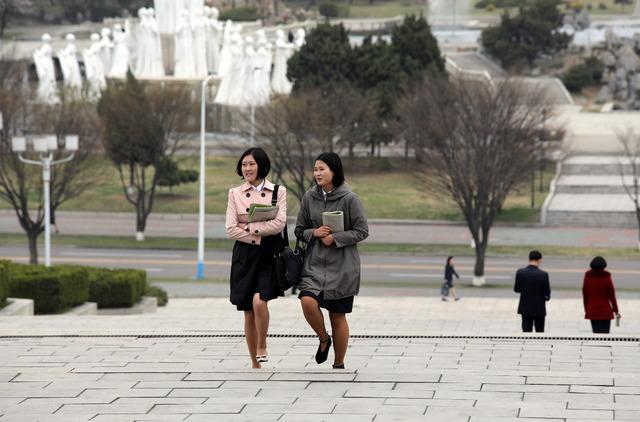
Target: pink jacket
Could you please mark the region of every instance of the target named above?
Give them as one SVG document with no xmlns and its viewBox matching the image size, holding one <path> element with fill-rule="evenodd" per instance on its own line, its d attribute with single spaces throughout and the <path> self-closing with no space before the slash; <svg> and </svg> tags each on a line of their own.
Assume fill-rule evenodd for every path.
<svg viewBox="0 0 640 422">
<path fill-rule="evenodd" d="M 284 229 L 286 222 L 286 189 L 281 185 L 278 190 L 277 203 L 279 207 L 278 213 L 275 219 L 268 221 L 256 222 L 248 223 L 248 213 L 250 205 L 254 203 L 268 205 L 270 205 L 274 188 L 274 184 L 265 179 L 263 192 L 257 192 L 247 181 L 242 185 L 229 190 L 228 203 L 226 214 L 226 232 L 229 239 L 236 240 L 250 244 L 259 245 L 263 236 L 268 236 L 278 234 Z M 248 224 L 248 230 L 244 229 Z"/>
</svg>

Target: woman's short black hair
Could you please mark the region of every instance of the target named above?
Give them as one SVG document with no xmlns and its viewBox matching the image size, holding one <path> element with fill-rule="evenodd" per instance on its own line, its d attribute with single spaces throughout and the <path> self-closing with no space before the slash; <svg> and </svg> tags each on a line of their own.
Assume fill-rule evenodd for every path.
<svg viewBox="0 0 640 422">
<path fill-rule="evenodd" d="M 542 259 L 542 255 L 539 251 L 535 250 L 532 250 L 529 254 L 529 260 L 532 261 L 538 261 Z"/>
<path fill-rule="evenodd" d="M 607 267 L 607 263 L 605 259 L 604 258 L 600 256 L 595 256 L 592 260 L 590 264 L 590 268 L 594 270 L 603 270 Z"/>
<path fill-rule="evenodd" d="M 249 155 L 252 155 L 257 164 L 258 168 L 258 173 L 257 175 L 258 179 L 264 179 L 268 174 L 270 170 L 270 160 L 266 152 L 261 148 L 257 147 L 253 147 L 246 150 L 241 156 L 237 163 L 236 171 L 239 176 L 243 179 L 242 168 L 242 163 L 243 159 Z"/>
<path fill-rule="evenodd" d="M 322 161 L 327 164 L 329 168 L 333 173 L 332 183 L 335 189 L 336 188 L 342 185 L 345 181 L 343 166 L 340 157 L 336 153 L 330 152 L 326 152 L 320 154 L 315 161 Z"/>
<path fill-rule="evenodd" d="M 446 265 L 450 265 L 450 263 L 451 259 L 455 258 L 453 257 L 455 256 L 448 256 L 446 261 Z"/>
</svg>

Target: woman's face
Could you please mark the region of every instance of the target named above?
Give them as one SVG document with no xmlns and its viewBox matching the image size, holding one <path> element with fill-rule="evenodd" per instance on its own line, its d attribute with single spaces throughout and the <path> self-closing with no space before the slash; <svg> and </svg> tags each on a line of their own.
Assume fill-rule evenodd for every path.
<svg viewBox="0 0 640 422">
<path fill-rule="evenodd" d="M 454 258 L 451 258 L 449 261 L 449 265 L 453 266 L 454 264 Z"/>
<path fill-rule="evenodd" d="M 321 160 L 317 160 L 314 165 L 314 170 L 313 174 L 317 184 L 327 192 L 327 188 L 332 188 L 333 173 L 327 164 Z"/>
<path fill-rule="evenodd" d="M 243 158 L 241 168 L 244 179 L 250 183 L 255 183 L 258 179 L 258 167 L 257 163 L 251 154 Z"/>
</svg>

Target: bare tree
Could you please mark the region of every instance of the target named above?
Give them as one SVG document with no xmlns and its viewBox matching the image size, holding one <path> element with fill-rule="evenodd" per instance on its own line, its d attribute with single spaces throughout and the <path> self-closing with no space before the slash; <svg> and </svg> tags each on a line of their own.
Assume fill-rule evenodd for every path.
<svg viewBox="0 0 640 422">
<path fill-rule="evenodd" d="M 104 131 L 104 143 L 107 154 L 117 169 L 126 200 L 134 206 L 136 211 L 136 239 L 143 241 L 147 220 L 153 208 L 159 175 L 155 168 L 162 164 L 164 158 L 173 156 L 179 146 L 181 130 L 187 125 L 194 110 L 189 91 L 181 87 L 163 86 L 165 87 L 151 86 L 146 88 L 129 73 L 126 82 L 110 86 L 104 93 L 98 104 L 98 108 Z"/>
<path fill-rule="evenodd" d="M 401 102 L 402 134 L 414 146 L 417 158 L 421 163 L 421 173 L 430 179 L 426 184 L 434 192 L 447 192 L 461 211 L 474 241 L 476 258 L 473 285 L 483 285 L 485 280 L 484 272 L 486 251 L 489 243 L 489 234 L 498 211 L 502 206 L 508 193 L 530 175 L 530 170 L 536 162 L 536 143 L 545 115 L 549 117 L 549 107 L 542 94 L 526 90 L 515 81 L 509 80 L 494 84 L 485 81 L 430 79 L 420 85 Z"/>
<path fill-rule="evenodd" d="M 287 98 L 283 97 L 256 111 L 256 131 L 257 139 L 272 156 L 272 168 L 278 182 L 282 184 L 300 200 L 313 181 L 312 174 L 313 159 L 322 151 L 340 151 L 346 147 L 352 157 L 356 145 L 367 141 L 375 118 L 375 113 L 372 103 L 367 101 L 363 96 L 347 86 L 342 89 L 323 90 L 319 89 L 300 92 Z M 245 121 L 249 119 L 245 114 Z"/>
<path fill-rule="evenodd" d="M 43 134 L 55 134 L 59 142 L 67 135 L 79 135 L 81 148 L 69 163 L 58 165 L 52 173 L 50 189 L 51 210 L 55 211 L 64 202 L 79 195 L 95 182 L 99 174 L 93 166 L 96 146 L 99 144 L 96 129 L 98 119 L 93 106 L 82 100 L 74 100 L 63 94 L 59 105 L 43 105 L 30 102 L 30 91 L 21 84 L 25 64 L 10 60 L 0 60 L 0 111 L 3 116 L 4 129 L 0 135 L 0 199 L 10 204 L 28 238 L 30 263 L 38 263 L 37 239 L 44 229 L 44 221 L 42 173 L 40 168 L 23 164 L 11 148 L 12 137 L 18 135 Z"/>
<path fill-rule="evenodd" d="M 638 240 L 638 250 L 640 250 L 640 137 L 630 128 L 625 131 L 618 132 L 617 136 L 623 148 L 623 159 L 619 160 L 619 170 L 624 188 L 627 194 L 633 203 L 635 208 L 635 213 L 639 231 Z M 626 170 L 627 164 L 630 169 L 630 173 Z"/>
<path fill-rule="evenodd" d="M 316 94 L 302 94 L 289 97 L 281 97 L 269 105 L 258 110 L 256 116 L 256 134 L 259 141 L 272 156 L 272 170 L 275 174 L 275 179 L 285 187 L 300 200 L 313 181 L 311 171 L 314 159 L 321 151 L 331 148 L 315 137 L 309 125 L 310 117 L 315 111 L 317 100 Z"/>
</svg>

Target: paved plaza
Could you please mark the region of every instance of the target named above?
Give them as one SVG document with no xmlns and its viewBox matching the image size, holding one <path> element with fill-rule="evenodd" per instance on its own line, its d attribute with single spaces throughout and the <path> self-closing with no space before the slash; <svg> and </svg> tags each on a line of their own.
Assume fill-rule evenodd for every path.
<svg viewBox="0 0 640 422">
<path fill-rule="evenodd" d="M 313 360 L 317 343 L 302 317 L 297 299 L 288 297 L 272 302 L 268 363 L 258 370 L 250 369 L 242 335 L 242 317 L 225 298 L 175 299 L 155 314 L 128 316 L 62 316 L 10 317 L 0 318 L 0 421 L 308 421 L 393 421 L 536 422 L 547 421 L 596 422 L 640 420 L 640 346 L 640 300 L 621 295 L 619 302 L 623 319 L 620 327 L 612 327 L 612 335 L 593 335 L 583 317 L 581 299 L 551 299 L 546 333 L 522 335 L 516 314 L 517 298 L 464 298 L 459 302 L 442 302 L 437 298 L 411 297 L 357 297 L 350 321 L 352 338 L 344 370 L 331 370 L 332 353 L 327 363 L 317 366 Z"/>
</svg>

